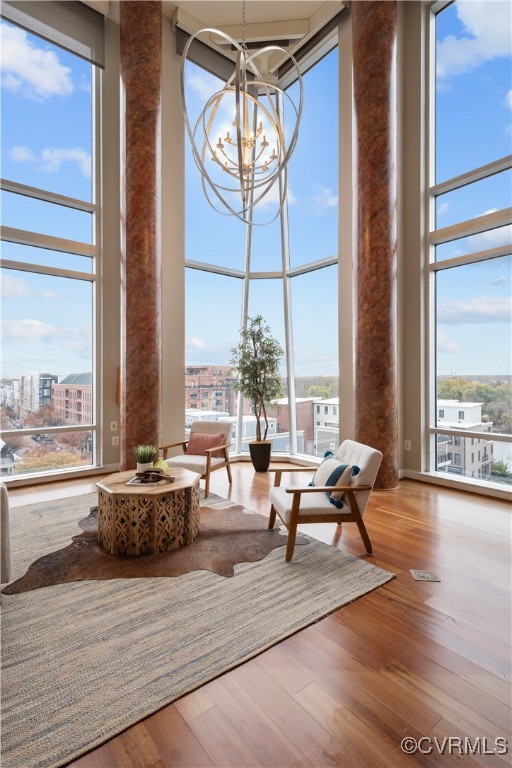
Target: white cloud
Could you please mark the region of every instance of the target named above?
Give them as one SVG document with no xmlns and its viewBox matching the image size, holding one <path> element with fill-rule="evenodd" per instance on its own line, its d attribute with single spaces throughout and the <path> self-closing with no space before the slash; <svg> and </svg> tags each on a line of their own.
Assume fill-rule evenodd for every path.
<svg viewBox="0 0 512 768">
<path fill-rule="evenodd" d="M 512 236 L 512 225 L 504 225 L 506 226 L 500 227 L 470 236 L 464 239 L 462 253 L 470 253 L 496 248 L 511 242 Z"/>
<path fill-rule="evenodd" d="M 70 76 L 71 69 L 61 64 L 54 51 L 37 47 L 29 40 L 26 32 L 19 28 L 2 23 L 0 25 L 1 45 L 2 86 L 8 90 L 34 100 L 41 101 L 55 95 L 66 96 L 73 92 L 73 83 Z"/>
<path fill-rule="evenodd" d="M 512 315 L 512 303 L 510 297 L 486 297 L 484 296 L 464 301 L 464 300 L 441 304 L 438 310 L 438 322 L 446 324 L 460 324 L 467 323 L 476 324 L 500 322 L 510 322 Z"/>
<path fill-rule="evenodd" d="M 64 162 L 71 162 L 76 164 L 84 176 L 91 177 L 91 156 L 84 150 L 80 148 L 46 148 L 41 151 L 42 170 L 50 172 L 56 172 Z"/>
<path fill-rule="evenodd" d="M 27 146 L 14 146 L 9 151 L 9 155 L 11 159 L 17 162 L 28 162 L 36 164 L 41 171 L 51 173 L 57 172 L 64 163 L 68 162 L 76 164 L 83 176 L 90 178 L 91 174 L 91 156 L 83 149 L 75 147 L 69 148 L 44 148 L 39 155 Z"/>
<path fill-rule="evenodd" d="M 496 57 L 510 56 L 510 35 L 512 8 L 509 2 L 498 0 L 459 0 L 455 6 L 458 17 L 462 24 L 464 32 L 460 38 L 450 34 L 440 42 L 437 48 L 437 72 L 439 77 L 444 79 L 468 72 Z"/>
<path fill-rule="evenodd" d="M 323 212 L 329 209 L 337 207 L 338 203 L 338 194 L 336 193 L 329 187 L 324 186 L 318 183 L 314 183 L 314 188 L 316 192 L 311 198 L 312 203 L 318 212 Z"/>
<path fill-rule="evenodd" d="M 437 215 L 440 216 L 442 215 L 449 210 L 450 206 L 449 202 L 444 201 L 437 206 Z"/>
<path fill-rule="evenodd" d="M 262 200 L 258 203 L 257 208 L 265 207 L 271 204 L 278 206 L 280 204 L 279 181 L 277 180 Z M 287 188 L 287 199 L 288 205 L 293 205 L 298 201 L 290 185 L 288 183 Z"/>
<path fill-rule="evenodd" d="M 57 330 L 55 327 L 33 319 L 24 319 L 22 320 L 5 320 L 2 324 L 4 339 L 7 341 L 15 341 L 19 342 L 28 341 L 42 341 L 54 335 Z"/>
<path fill-rule="evenodd" d="M 37 161 L 37 157 L 33 151 L 29 147 L 23 146 L 13 146 L 8 153 L 11 159 L 17 162 L 33 162 Z"/>
<path fill-rule="evenodd" d="M 493 280 L 489 282 L 492 285 L 503 285 L 508 283 L 508 278 L 504 275 L 502 275 Z"/>
<path fill-rule="evenodd" d="M 205 101 L 209 99 L 212 95 L 222 89 L 223 84 L 219 79 L 208 73 L 188 72 L 186 79 L 186 85 L 198 96 Z"/>
<path fill-rule="evenodd" d="M 2 325 L 2 334 L 5 342 L 13 342 L 17 344 L 30 343 L 37 343 L 46 348 L 75 353 L 87 360 L 91 360 L 91 342 L 92 334 L 90 325 L 82 328 L 57 327 L 35 319 L 26 318 L 19 320 L 3 320 Z"/>
<path fill-rule="evenodd" d="M 450 258 L 492 249 L 506 245 L 510 243 L 512 239 L 512 225 L 504 225 L 504 226 L 466 237 L 459 241 L 455 241 L 449 253 L 445 252 L 445 258 Z"/>
<path fill-rule="evenodd" d="M 295 364 L 295 372 L 297 376 L 320 376 L 324 375 L 331 376 L 338 376 L 338 362 L 336 356 L 331 353 L 326 353 L 306 347 L 296 347 L 294 358 Z"/>
<path fill-rule="evenodd" d="M 438 330 L 437 335 L 437 347 L 438 351 L 443 352 L 456 352 L 460 351 L 460 347 L 459 343 L 455 340 L 450 338 L 446 333 L 441 330 Z"/>
<path fill-rule="evenodd" d="M 186 350 L 195 350 L 204 349 L 205 345 L 204 341 L 196 337 L 187 337 L 185 345 Z"/>
<path fill-rule="evenodd" d="M 198 337 L 188 336 L 185 343 L 187 365 L 229 365 L 231 358 L 231 350 L 237 343 L 236 339 L 231 341 L 207 339 L 202 339 Z"/>
<path fill-rule="evenodd" d="M 7 271 L 2 277 L 1 290 L 1 295 L 5 298 L 13 298 L 36 297 L 49 299 L 53 299 L 57 297 L 56 292 L 45 290 L 38 290 L 31 287 L 26 281 L 21 278 L 10 276 Z"/>
<path fill-rule="evenodd" d="M 508 91 L 505 97 L 505 106 L 511 109 L 512 109 L 512 89 Z"/>
</svg>

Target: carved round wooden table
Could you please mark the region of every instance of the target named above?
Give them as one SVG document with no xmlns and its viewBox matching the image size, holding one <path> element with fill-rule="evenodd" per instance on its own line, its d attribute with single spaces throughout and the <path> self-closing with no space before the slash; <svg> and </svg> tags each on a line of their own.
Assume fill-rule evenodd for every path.
<svg viewBox="0 0 512 768">
<path fill-rule="evenodd" d="M 98 493 L 98 529 L 97 538 L 104 548 L 113 554 L 122 555 L 133 555 L 156 554 L 190 544 L 199 532 L 199 474 L 180 468 L 173 468 L 174 482 L 161 481 L 158 485 L 126 485 L 135 476 L 134 471 L 116 473 L 97 483 Z"/>
</svg>

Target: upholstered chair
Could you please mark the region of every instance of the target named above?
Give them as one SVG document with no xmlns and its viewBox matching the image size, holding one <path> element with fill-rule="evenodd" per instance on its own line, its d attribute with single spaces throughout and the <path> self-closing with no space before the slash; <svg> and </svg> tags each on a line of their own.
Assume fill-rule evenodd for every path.
<svg viewBox="0 0 512 768">
<path fill-rule="evenodd" d="M 345 439 L 334 456 L 326 458 L 318 468 L 296 467 L 275 470 L 275 483 L 269 494 L 271 505 L 268 529 L 273 529 L 278 514 L 288 531 L 288 536 L 285 557 L 286 561 L 291 561 L 294 551 L 297 526 L 306 523 L 335 522 L 339 524 L 350 522 L 356 523 L 368 554 L 372 554 L 372 548 L 369 536 L 363 521 L 363 517 L 383 455 L 377 450 L 363 444 Z M 281 487 L 282 472 L 314 472 L 313 484 L 303 487 Z"/>
<path fill-rule="evenodd" d="M 170 467 L 181 467 L 199 473 L 205 481 L 205 499 L 209 494 L 210 476 L 212 472 L 225 467 L 228 475 L 229 484 L 233 483 L 229 459 L 229 449 L 231 445 L 232 423 L 221 421 L 196 421 L 192 423 L 189 439 L 160 447 L 164 459 Z M 169 450 L 180 446 L 182 453 L 176 456 L 168 457 Z"/>
<path fill-rule="evenodd" d="M 0 483 L 0 572 L 0 582 L 5 583 L 9 581 L 11 569 L 10 542 L 10 520 L 8 494 L 5 484 Z"/>
</svg>

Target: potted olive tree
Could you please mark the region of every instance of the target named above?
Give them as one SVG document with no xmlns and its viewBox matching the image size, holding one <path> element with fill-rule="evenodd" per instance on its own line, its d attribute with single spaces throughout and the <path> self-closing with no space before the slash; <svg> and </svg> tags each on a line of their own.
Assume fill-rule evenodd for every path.
<svg viewBox="0 0 512 768">
<path fill-rule="evenodd" d="M 232 350 L 231 371 L 238 378 L 233 387 L 252 403 L 253 411 L 256 421 L 256 440 L 248 443 L 252 462 L 256 471 L 267 471 L 270 462 L 271 448 L 271 441 L 267 440 L 268 426 L 267 408 L 282 394 L 281 379 L 279 373 L 279 364 L 284 353 L 280 344 L 270 333 L 270 329 L 260 314 L 252 318 L 248 318 L 247 327 L 240 330 L 240 344 Z M 262 435 L 262 421 L 264 425 L 264 430 Z"/>
</svg>

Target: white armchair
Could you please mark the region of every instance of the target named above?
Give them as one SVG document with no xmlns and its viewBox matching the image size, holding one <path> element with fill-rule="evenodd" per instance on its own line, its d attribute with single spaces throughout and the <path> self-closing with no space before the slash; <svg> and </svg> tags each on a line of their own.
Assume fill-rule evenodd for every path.
<svg viewBox="0 0 512 768">
<path fill-rule="evenodd" d="M 382 458 L 381 452 L 368 446 L 346 439 L 340 446 L 330 466 L 338 463 L 343 466 L 360 469 L 356 475 L 353 469 L 346 469 L 340 478 L 345 484 L 327 484 L 302 487 L 281 487 L 282 472 L 311 471 L 322 475 L 318 468 L 296 467 L 276 470 L 275 483 L 269 494 L 271 505 L 268 529 L 273 529 L 278 514 L 288 530 L 288 535 L 285 559 L 290 562 L 293 555 L 296 537 L 297 525 L 307 523 L 335 522 L 339 524 L 346 522 L 356 523 L 368 554 L 372 554 L 371 542 L 362 518 L 368 502 Z M 335 497 L 343 497 L 334 499 L 336 506 L 330 500 L 331 493 Z M 349 482 L 345 480 L 348 474 Z"/>
<path fill-rule="evenodd" d="M 189 439 L 160 447 L 163 457 L 169 467 L 180 467 L 199 473 L 205 481 L 205 499 L 209 494 L 210 474 L 214 471 L 226 467 L 229 483 L 232 484 L 232 477 L 229 459 L 229 448 L 231 444 L 232 423 L 221 421 L 196 421 L 192 423 Z M 182 453 L 176 456 L 168 457 L 169 450 L 180 446 Z"/>
</svg>

